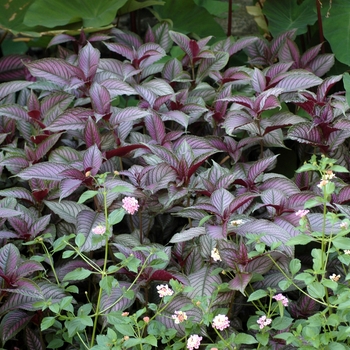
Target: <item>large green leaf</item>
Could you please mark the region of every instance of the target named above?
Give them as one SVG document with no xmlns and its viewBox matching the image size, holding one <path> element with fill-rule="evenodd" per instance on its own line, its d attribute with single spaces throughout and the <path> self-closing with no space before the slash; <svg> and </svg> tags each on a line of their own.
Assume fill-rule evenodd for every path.
<svg viewBox="0 0 350 350">
<path fill-rule="evenodd" d="M 274 37 L 281 33 L 298 27 L 297 34 L 299 35 L 307 32 L 307 26 L 312 25 L 316 22 L 317 16 L 314 10 L 315 0 L 306 0 L 302 2 L 302 4 L 298 5 L 296 0 L 280 1 L 282 0 L 267 0 L 264 5 L 263 12 L 268 19 L 269 29 L 271 33 Z"/>
<path fill-rule="evenodd" d="M 128 0 L 107 0 L 91 1 L 69 0 L 35 0 L 28 9 L 24 19 L 24 25 L 31 26 L 39 25 L 50 28 L 58 26 L 63 26 L 71 23 L 82 22 L 84 27 L 101 27 L 110 24 L 114 19 L 117 12 Z"/>
<path fill-rule="evenodd" d="M 27 27 L 29 26 L 24 25 L 23 21 L 28 7 L 36 0 L 5 0 L 1 6 L 0 17 L 0 27 L 11 32 L 16 35 L 21 32 L 24 33 L 31 32 L 32 36 L 39 36 L 39 34 L 34 32 L 36 31 L 32 28 Z M 35 23 L 34 26 L 35 26 L 39 23 Z"/>
<path fill-rule="evenodd" d="M 328 9 L 327 3 L 324 4 L 322 11 L 322 19 L 324 34 L 325 37 L 328 41 L 334 54 L 339 61 L 348 65 L 350 65 L 350 56 L 348 53 L 348 49 L 350 46 L 350 2 L 347 0 L 338 0 L 335 2 L 333 2 L 332 7 L 329 12 L 329 17 L 326 16 Z"/>
<path fill-rule="evenodd" d="M 160 18 L 165 20 L 167 19 L 172 21 L 173 25 L 173 30 L 186 34 L 189 33 L 196 33 L 199 37 L 214 36 L 216 39 L 225 37 L 225 32 L 209 13 L 205 8 L 196 5 L 193 0 L 166 0 L 164 6 L 156 6 L 154 7 Z"/>
<path fill-rule="evenodd" d="M 147 7 L 155 5 L 163 5 L 164 3 L 164 1 L 160 0 L 150 0 L 142 1 L 132 0 L 128 0 L 126 4 L 118 11 L 118 14 L 121 15 L 128 13 Z"/>
</svg>

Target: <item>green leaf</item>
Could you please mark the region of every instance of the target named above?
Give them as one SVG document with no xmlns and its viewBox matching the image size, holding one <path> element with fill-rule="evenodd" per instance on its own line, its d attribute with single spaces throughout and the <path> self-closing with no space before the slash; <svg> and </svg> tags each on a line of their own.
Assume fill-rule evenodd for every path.
<svg viewBox="0 0 350 350">
<path fill-rule="evenodd" d="M 199 6 L 203 7 L 212 15 L 218 17 L 223 17 L 223 16 L 227 17 L 228 7 L 228 3 L 214 0 L 194 0 L 195 3 Z M 239 8 L 240 6 L 236 4 L 233 4 L 232 9 L 234 10 Z"/>
<path fill-rule="evenodd" d="M 92 272 L 92 271 L 85 269 L 80 267 L 66 274 L 63 280 L 64 281 L 65 281 L 74 280 L 72 281 L 82 280 L 90 276 Z"/>
<path fill-rule="evenodd" d="M 128 337 L 134 336 L 134 332 L 133 327 L 129 324 L 124 324 L 116 323 L 115 325 L 114 323 L 114 328 L 124 336 L 130 336 Z"/>
<path fill-rule="evenodd" d="M 317 281 L 315 281 L 307 285 L 307 290 L 311 297 L 319 299 L 323 299 L 323 298 L 325 295 L 325 289 L 323 285 L 319 282 Z"/>
<path fill-rule="evenodd" d="M 114 225 L 120 222 L 123 218 L 125 214 L 125 210 L 122 208 L 118 208 L 120 209 L 116 209 L 109 214 L 108 219 L 109 225 L 113 226 Z"/>
<path fill-rule="evenodd" d="M 274 37 L 282 33 L 292 29 L 297 29 L 297 35 L 306 33 L 309 25 L 313 25 L 317 21 L 317 16 L 314 10 L 315 1 L 311 0 L 305 0 L 299 6 L 297 0 L 282 1 L 280 0 L 269 0 L 264 4 L 263 11 L 264 14 L 267 18 L 270 31 Z"/>
<path fill-rule="evenodd" d="M 75 243 L 79 248 L 82 247 L 86 240 L 86 237 L 81 233 L 77 234 L 77 235 L 75 239 Z"/>
<path fill-rule="evenodd" d="M 315 240 L 310 236 L 305 234 L 301 234 L 291 238 L 286 244 L 288 246 L 301 245 L 305 245 Z"/>
<path fill-rule="evenodd" d="M 112 193 L 121 193 L 128 192 L 129 194 L 130 190 L 130 187 L 126 186 L 118 185 L 109 190 Z"/>
<path fill-rule="evenodd" d="M 304 205 L 304 209 L 312 208 L 316 206 L 318 206 L 323 203 L 324 203 L 324 199 L 322 197 L 318 196 L 314 198 L 312 198 L 307 200 Z"/>
<path fill-rule="evenodd" d="M 43 331 L 51 327 L 55 322 L 55 317 L 44 317 L 41 322 L 40 327 L 41 331 Z"/>
<path fill-rule="evenodd" d="M 262 289 L 255 291 L 251 294 L 250 295 L 248 299 L 248 302 L 251 301 L 257 300 L 267 296 L 269 294 L 264 290 L 260 290 Z"/>
<path fill-rule="evenodd" d="M 292 259 L 290 262 L 289 266 L 290 270 L 290 273 L 291 271 L 292 275 L 294 275 L 298 272 L 300 271 L 301 267 L 301 263 L 299 259 Z"/>
<path fill-rule="evenodd" d="M 286 317 L 276 317 L 273 321 L 271 326 L 273 329 L 280 330 L 284 330 L 286 329 L 292 324 L 293 320 L 292 318 Z"/>
<path fill-rule="evenodd" d="M 89 190 L 85 192 L 80 196 L 80 197 L 78 201 L 79 204 L 83 203 L 87 200 L 91 198 L 92 198 L 98 194 L 98 191 Z"/>
<path fill-rule="evenodd" d="M 198 227 L 200 227 L 204 225 L 204 223 L 206 223 L 212 216 L 213 215 L 208 215 L 204 217 L 199 221 Z"/>
<path fill-rule="evenodd" d="M 235 344 L 253 344 L 257 343 L 257 340 L 251 335 L 244 333 L 240 333 L 235 336 L 234 341 Z"/>
<path fill-rule="evenodd" d="M 166 2 L 159 0 L 149 0 L 143 1 L 129 0 L 118 12 L 119 15 L 121 15 L 135 11 L 143 8 L 152 6 L 157 5 L 162 5 Z"/>
<path fill-rule="evenodd" d="M 308 273 L 304 272 L 299 274 L 294 277 L 295 280 L 299 280 L 304 281 L 305 284 L 307 285 L 311 283 L 315 280 L 316 277 Z"/>
<path fill-rule="evenodd" d="M 211 14 L 204 8 L 196 5 L 193 0 L 167 0 L 164 6 L 155 6 L 154 8 L 158 15 L 159 19 L 167 20 L 171 20 L 173 24 L 173 30 L 184 34 L 193 33 L 197 34 L 199 37 L 214 36 L 217 40 L 225 37 L 225 33 L 221 26 L 216 22 Z"/>
<path fill-rule="evenodd" d="M 65 259 L 69 258 L 70 257 L 75 254 L 75 251 L 71 250 L 66 250 L 68 251 L 64 251 L 62 255 L 62 258 Z"/>
<path fill-rule="evenodd" d="M 350 23 L 349 19 L 350 7 L 350 2 L 347 0 L 338 0 L 335 2 L 334 0 L 328 17 L 327 18 L 328 5 L 328 1 L 324 3 L 322 10 L 322 22 L 324 35 L 331 47 L 332 51 L 340 62 L 350 65 L 350 57 L 346 49 L 345 51 L 343 47 L 350 47 Z"/>
<path fill-rule="evenodd" d="M 342 166 L 336 165 L 334 165 L 330 168 L 335 172 L 340 172 L 345 173 L 349 172 L 349 170 Z M 347 74 L 349 73 L 344 73 Z"/>
<path fill-rule="evenodd" d="M 350 245 L 350 238 L 346 237 L 335 237 L 332 242 L 333 244 L 336 248 L 344 250 L 345 249 L 349 249 Z"/>
<path fill-rule="evenodd" d="M 265 332 L 266 333 L 258 333 L 256 334 L 256 338 L 259 342 L 260 343 L 265 346 L 268 344 L 269 340 L 269 333 Z"/>
<path fill-rule="evenodd" d="M 24 24 L 31 27 L 35 26 L 39 23 L 43 26 L 49 28 L 53 28 L 57 26 L 64 26 L 73 23 L 78 23 L 84 27 L 102 27 L 111 24 L 115 18 L 118 10 L 128 1 L 126 0 L 106 0 L 94 2 L 93 1 L 67 0 L 35 0 L 28 9 L 24 19 Z"/>
</svg>

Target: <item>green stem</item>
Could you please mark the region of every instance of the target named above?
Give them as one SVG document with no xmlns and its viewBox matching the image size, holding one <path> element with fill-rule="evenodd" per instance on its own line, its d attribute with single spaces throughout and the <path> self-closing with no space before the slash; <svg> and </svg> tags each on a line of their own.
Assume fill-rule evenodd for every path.
<svg viewBox="0 0 350 350">
<path fill-rule="evenodd" d="M 108 250 L 109 252 L 108 246 L 110 227 L 108 220 L 107 196 L 107 192 L 105 188 L 104 189 L 103 193 L 104 199 L 104 211 L 106 227 L 105 249 L 104 262 L 102 271 L 101 276 L 101 282 L 107 275 L 106 270 L 107 272 Z M 102 294 L 103 290 L 100 284 L 96 307 L 95 311 L 95 315 L 92 333 L 90 345 L 90 347 L 93 347 L 94 345 L 96 333 L 98 321 L 98 319 L 101 313 L 100 310 Z"/>
<path fill-rule="evenodd" d="M 56 273 L 53 261 L 51 256 L 48 251 L 46 246 L 42 240 L 40 240 L 41 246 L 42 244 L 43 249 L 45 252 L 45 254 L 48 259 L 53 273 L 56 281 L 56 283 L 59 287 L 61 284 Z"/>
</svg>

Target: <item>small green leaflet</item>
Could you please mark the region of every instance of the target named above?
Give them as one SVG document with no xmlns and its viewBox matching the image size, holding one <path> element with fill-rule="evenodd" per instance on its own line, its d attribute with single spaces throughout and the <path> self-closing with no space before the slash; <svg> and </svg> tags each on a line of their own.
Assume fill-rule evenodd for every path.
<svg viewBox="0 0 350 350">
<path fill-rule="evenodd" d="M 94 197 L 94 196 L 98 194 L 98 191 L 91 190 L 87 190 L 89 191 L 84 192 L 80 197 L 78 201 L 79 204 L 81 204 L 85 202 L 87 200 Z"/>
</svg>

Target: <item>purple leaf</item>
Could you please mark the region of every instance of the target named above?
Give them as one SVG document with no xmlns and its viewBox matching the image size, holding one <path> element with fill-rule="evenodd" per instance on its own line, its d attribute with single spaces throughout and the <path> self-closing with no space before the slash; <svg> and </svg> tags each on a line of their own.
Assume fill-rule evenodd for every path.
<svg viewBox="0 0 350 350">
<path fill-rule="evenodd" d="M 165 63 L 162 73 L 162 77 L 166 80 L 170 82 L 172 82 L 176 77 L 180 76 L 183 71 L 183 68 L 181 63 L 178 59 L 174 58 Z"/>
<path fill-rule="evenodd" d="M 259 69 L 255 68 L 254 67 L 254 72 L 253 72 L 251 81 L 253 89 L 258 93 L 260 93 L 264 91 L 266 87 L 266 81 L 265 77 L 261 71 Z"/>
<path fill-rule="evenodd" d="M 21 215 L 21 212 L 16 210 L 4 208 L 0 208 L 0 217 L 4 218 L 8 218 L 17 216 Z"/>
<path fill-rule="evenodd" d="M 105 240 L 100 241 L 96 242 L 93 241 L 93 237 L 95 234 L 91 231 L 94 227 L 104 223 L 105 221 L 104 215 L 102 213 L 94 212 L 90 210 L 83 210 L 79 212 L 76 218 L 76 225 L 77 233 L 82 233 L 85 237 L 85 243 L 79 248 L 83 252 L 87 252 L 96 250 L 105 245 Z"/>
<path fill-rule="evenodd" d="M 126 58 L 130 61 L 132 61 L 134 56 L 134 52 L 131 48 L 124 44 L 110 43 L 104 43 L 110 51 L 116 52 L 117 53 Z"/>
<path fill-rule="evenodd" d="M 254 180 L 268 168 L 272 166 L 276 161 L 276 158 L 279 156 L 277 155 L 273 156 L 267 157 L 266 158 L 259 160 L 253 163 L 248 172 L 248 177 L 250 180 Z"/>
<path fill-rule="evenodd" d="M 68 165 L 75 162 L 82 161 L 82 156 L 80 152 L 72 148 L 63 146 L 54 150 L 50 153 L 49 160 L 50 162 L 55 163 L 65 164 Z"/>
<path fill-rule="evenodd" d="M 56 35 L 52 38 L 47 46 L 48 47 L 55 45 L 72 41 L 74 42 L 76 41 L 75 37 L 72 36 L 67 34 L 60 34 Z"/>
<path fill-rule="evenodd" d="M 190 39 L 184 34 L 172 31 L 171 29 L 169 32 L 169 34 L 171 39 L 192 59 L 193 58 L 191 49 L 190 48 Z"/>
<path fill-rule="evenodd" d="M 227 51 L 229 54 L 231 56 L 241 50 L 249 46 L 250 46 L 258 40 L 258 37 L 243 37 L 245 38 L 238 39 L 235 43 L 231 44 Z"/>
<path fill-rule="evenodd" d="M 287 37 L 284 43 L 278 53 L 279 61 L 282 62 L 294 62 L 293 68 L 299 68 L 299 65 L 300 55 L 298 47 L 295 42 L 288 38 Z"/>
<path fill-rule="evenodd" d="M 13 310 L 6 314 L 3 318 L 0 325 L 1 342 L 3 344 L 15 336 L 19 332 L 26 327 L 33 317 L 32 315 L 20 310 Z"/>
<path fill-rule="evenodd" d="M 162 144 L 163 141 L 166 135 L 164 123 L 163 122 L 159 115 L 155 113 L 151 113 L 153 114 L 148 114 L 144 119 L 145 125 L 147 129 L 148 133 L 149 133 L 153 140 L 156 140 L 158 144 Z"/>
<path fill-rule="evenodd" d="M 88 42 L 87 43 L 79 52 L 78 57 L 78 65 L 79 67 L 83 72 L 85 76 L 85 79 L 90 79 L 94 77 L 96 73 L 99 61 L 100 56 L 100 52 L 96 49 Z"/>
<path fill-rule="evenodd" d="M 51 135 L 48 137 L 38 145 L 35 151 L 35 156 L 36 160 L 39 160 L 43 158 L 58 141 L 62 135 L 59 133 Z"/>
<path fill-rule="evenodd" d="M 167 188 L 168 184 L 171 182 L 175 182 L 177 177 L 177 174 L 175 170 L 168 165 L 164 163 L 160 163 L 162 164 L 158 164 L 147 173 L 147 181 L 148 185 L 144 188 L 151 191 L 151 193 L 156 193 L 158 190 Z"/>
<path fill-rule="evenodd" d="M 0 60 L 0 81 L 8 81 L 12 80 L 23 79 L 25 76 L 25 69 L 23 61 L 24 62 L 30 60 L 29 56 L 23 55 L 12 54 L 8 55 L 4 55 Z"/>
<path fill-rule="evenodd" d="M 7 275 L 9 275 L 15 271 L 19 264 L 20 260 L 20 255 L 19 251 L 17 247 L 11 243 L 8 243 L 0 249 L 0 269 Z"/>
<path fill-rule="evenodd" d="M 127 31 L 124 31 L 117 28 L 112 28 L 111 31 L 111 35 L 112 33 L 115 37 L 115 38 L 118 43 L 122 43 L 131 47 L 133 47 L 137 50 L 143 43 L 140 37 L 135 33 Z"/>
<path fill-rule="evenodd" d="M 222 283 L 221 279 L 219 275 L 213 275 L 212 272 L 213 269 L 209 266 L 206 266 L 195 272 L 188 275 L 190 285 L 193 289 L 187 293 L 187 296 L 192 299 L 204 296 L 211 296 L 217 287 L 218 284 Z"/>
<path fill-rule="evenodd" d="M 210 199 L 212 204 L 223 217 L 225 210 L 229 207 L 230 203 L 234 200 L 234 196 L 228 191 L 225 189 L 221 188 L 213 192 Z"/>
<path fill-rule="evenodd" d="M 226 233 L 222 225 L 214 225 L 206 224 L 205 226 L 207 235 L 211 237 L 212 239 L 217 240 L 227 239 L 227 231 Z"/>
<path fill-rule="evenodd" d="M 239 208 L 243 207 L 246 203 L 250 202 L 259 195 L 247 192 L 237 196 L 230 204 L 227 210 L 227 214 L 231 214 L 238 210 Z"/>
<path fill-rule="evenodd" d="M 19 121 L 25 121 L 30 122 L 31 120 L 26 109 L 23 107 L 19 105 L 2 105 L 4 106 L 0 106 L 0 114 L 9 118 Z"/>
<path fill-rule="evenodd" d="M 25 329 L 25 342 L 28 348 L 28 350 L 45 350 L 45 349 L 41 341 L 38 333 L 33 331 L 31 328 L 27 327 Z"/>
<path fill-rule="evenodd" d="M 60 180 L 64 178 L 59 174 L 63 171 L 69 169 L 68 166 L 61 164 L 57 164 L 49 162 L 43 162 L 41 163 L 35 164 L 19 172 L 17 176 L 25 180 L 29 180 L 33 178 L 47 180 Z"/>
<path fill-rule="evenodd" d="M 99 114 L 104 115 L 110 112 L 111 103 L 110 102 L 111 98 L 108 91 L 106 87 L 102 86 L 95 82 L 91 85 L 91 86 L 89 91 L 93 110 Z"/>
<path fill-rule="evenodd" d="M 29 233 L 33 236 L 36 236 L 46 229 L 50 222 L 51 216 L 52 215 L 45 215 L 36 220 L 30 227 L 29 229 Z"/>
<path fill-rule="evenodd" d="M 110 78 L 101 82 L 100 83 L 101 86 L 105 87 L 108 91 L 111 99 L 121 95 L 137 95 L 137 94 L 136 90 L 127 83 L 127 82 L 115 79 Z"/>
<path fill-rule="evenodd" d="M 215 53 L 214 54 L 215 58 L 211 58 L 203 59 L 200 64 L 198 68 L 196 78 L 196 82 L 198 83 L 208 76 L 210 72 L 222 70 L 225 67 L 227 63 L 229 58 L 229 54 L 226 52 L 217 52 Z"/>
<path fill-rule="evenodd" d="M 101 152 L 96 145 L 93 145 L 86 150 L 84 154 L 83 161 L 84 170 L 87 171 L 91 171 L 91 175 L 94 176 L 97 174 L 101 166 L 102 162 L 102 154 Z"/>
<path fill-rule="evenodd" d="M 93 116 L 94 112 L 90 109 L 79 107 L 69 109 L 65 111 L 56 118 L 46 129 L 47 130 L 54 132 L 65 130 L 82 130 L 85 128 L 86 122 L 88 118 Z"/>
<path fill-rule="evenodd" d="M 96 124 L 92 118 L 89 118 L 86 123 L 86 125 L 84 131 L 84 137 L 87 148 L 91 147 L 95 144 L 100 150 L 101 144 L 101 137 L 98 129 Z"/>
<path fill-rule="evenodd" d="M 164 113 L 163 114 L 162 112 L 161 117 L 163 121 L 167 121 L 171 120 L 176 122 L 183 126 L 186 130 L 188 125 L 189 120 L 189 116 L 184 113 L 180 111 L 169 111 Z"/>
<path fill-rule="evenodd" d="M 307 89 L 314 86 L 322 84 L 322 79 L 321 79 L 315 75 L 308 72 L 304 70 L 293 70 L 284 74 L 290 73 L 276 85 L 276 87 L 284 89 L 284 92 L 287 92 Z"/>
<path fill-rule="evenodd" d="M 60 200 L 69 196 L 70 195 L 81 186 L 82 182 L 82 180 L 76 179 L 63 179 L 60 183 L 60 192 L 59 190 L 60 196 Z"/>
<path fill-rule="evenodd" d="M 9 95 L 18 91 L 23 90 L 33 84 L 33 82 L 23 81 L 10 81 L 12 82 L 7 82 L 0 84 L 0 100 Z M 0 75 L 1 77 L 1 72 Z"/>
<path fill-rule="evenodd" d="M 324 102 L 326 99 L 327 94 L 332 87 L 344 77 L 342 75 L 338 75 L 336 76 L 326 77 L 328 78 L 324 79 L 323 82 L 319 86 L 317 90 L 317 101 L 322 102 Z"/>
<path fill-rule="evenodd" d="M 332 67 L 335 63 L 335 59 L 334 54 L 323 54 L 318 56 L 309 63 L 309 66 L 312 72 L 316 75 L 320 77 L 327 73 Z"/>
<path fill-rule="evenodd" d="M 137 107 L 128 107 L 121 109 L 113 108 L 113 112 L 111 118 L 110 117 L 110 122 L 112 126 L 116 126 L 121 123 L 129 121 L 133 121 L 144 117 L 150 114 L 148 113 L 150 112 L 141 109 Z"/>
<path fill-rule="evenodd" d="M 73 201 L 71 201 L 63 200 L 59 202 L 53 201 L 46 201 L 45 199 L 44 203 L 48 208 L 60 217 L 60 218 L 68 223 L 76 224 L 76 218 L 80 212 L 84 210 L 84 211 L 88 210 L 92 212 L 90 208 L 83 204 L 79 204 Z"/>
<path fill-rule="evenodd" d="M 72 65 L 61 59 L 55 58 L 43 58 L 26 64 L 27 67 L 32 75 L 36 77 L 43 78 L 59 85 L 66 86 L 70 86 L 70 80 L 73 76 L 84 80 L 84 73 L 79 68 Z"/>
<path fill-rule="evenodd" d="M 200 236 L 206 233 L 206 231 L 204 227 L 194 227 L 181 232 L 177 233 L 171 238 L 170 242 L 173 243 L 177 243 L 187 241 Z"/>
<path fill-rule="evenodd" d="M 249 261 L 245 267 L 245 271 L 253 273 L 261 274 L 265 274 L 266 272 L 270 271 L 274 264 L 270 257 L 266 256 L 259 256 L 254 258 L 253 258 Z"/>
<path fill-rule="evenodd" d="M 0 191 L 0 196 L 3 197 L 11 197 L 19 199 L 23 199 L 28 201 L 32 203 L 33 204 L 35 203 L 35 199 L 31 192 L 25 188 L 19 187 L 10 187 L 12 188 L 1 190 Z"/>
<path fill-rule="evenodd" d="M 249 273 L 239 273 L 235 275 L 234 279 L 229 282 L 229 287 L 231 290 L 235 290 L 240 291 L 244 296 L 245 294 L 245 290 L 250 281 L 251 281 L 253 274 Z"/>
</svg>

